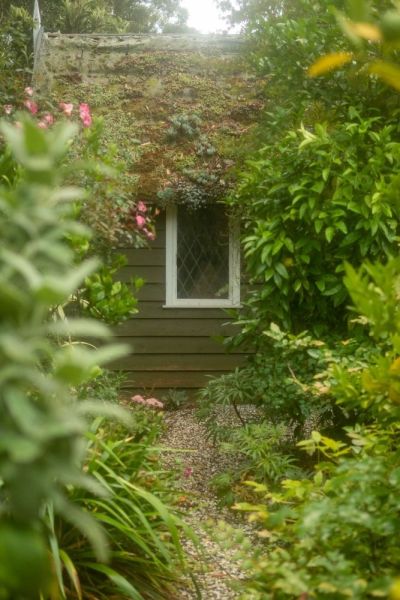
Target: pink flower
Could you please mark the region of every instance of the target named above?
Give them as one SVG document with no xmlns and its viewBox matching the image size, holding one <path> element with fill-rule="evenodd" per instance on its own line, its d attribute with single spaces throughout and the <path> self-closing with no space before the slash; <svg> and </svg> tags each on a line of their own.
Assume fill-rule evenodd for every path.
<svg viewBox="0 0 400 600">
<path fill-rule="evenodd" d="M 147 398 L 147 399 L 140 395 L 136 395 L 130 398 L 134 403 L 140 404 L 148 407 L 159 408 L 161 409 L 164 408 L 164 404 L 155 398 Z"/>
<path fill-rule="evenodd" d="M 83 126 L 87 128 L 91 126 L 92 122 L 92 117 L 90 115 L 86 115 L 80 120 L 82 120 Z"/>
<path fill-rule="evenodd" d="M 146 404 L 147 405 L 153 407 L 162 409 L 163 407 L 164 409 L 164 405 L 162 402 L 155 398 L 149 398 L 145 400 Z"/>
<path fill-rule="evenodd" d="M 88 104 L 86 103 L 81 103 L 79 106 L 80 113 L 86 113 L 90 114 L 90 109 Z"/>
<path fill-rule="evenodd" d="M 135 219 L 138 228 L 141 229 L 145 226 L 146 222 L 146 219 L 142 216 L 140 215 L 136 215 Z"/>
<path fill-rule="evenodd" d="M 147 212 L 147 208 L 146 204 L 142 201 L 139 201 L 137 205 L 137 209 L 139 212 L 143 212 L 143 213 Z"/>
<path fill-rule="evenodd" d="M 42 121 L 46 123 L 48 125 L 52 125 L 54 122 L 54 116 L 50 113 L 45 113 L 42 118 Z"/>
<path fill-rule="evenodd" d="M 183 473 L 184 477 L 187 478 L 191 477 L 193 474 L 193 468 L 191 467 L 186 467 Z"/>
<path fill-rule="evenodd" d="M 68 103 L 60 102 L 59 105 L 59 107 L 63 112 L 66 116 L 70 117 L 73 111 L 74 106 L 72 103 Z"/>
<path fill-rule="evenodd" d="M 84 127 L 89 127 L 92 123 L 92 117 L 91 117 L 89 105 L 85 103 L 81 103 L 79 107 L 80 117 Z"/>
<path fill-rule="evenodd" d="M 13 111 L 14 108 L 13 105 L 9 104 L 5 105 L 4 106 L 4 111 L 6 115 L 10 115 Z"/>
<path fill-rule="evenodd" d="M 48 123 L 46 123 L 46 122 L 42 120 L 38 122 L 38 127 L 41 129 L 47 129 L 48 127 Z"/>
<path fill-rule="evenodd" d="M 38 106 L 36 102 L 30 100 L 26 100 L 25 102 L 24 100 L 24 105 L 27 109 L 33 115 L 37 114 L 38 110 Z"/>
<path fill-rule="evenodd" d="M 25 95 L 32 97 L 34 92 L 33 93 L 33 88 L 31 87 L 26 87 L 24 91 L 25 93 Z"/>
<path fill-rule="evenodd" d="M 141 404 L 145 404 L 145 399 L 142 397 L 144 396 L 136 395 L 132 397 L 131 396 L 131 400 L 136 403 Z"/>
<path fill-rule="evenodd" d="M 146 236 L 148 240 L 153 241 L 156 239 L 156 236 L 154 232 L 150 231 L 146 228 L 143 228 L 142 230 L 145 235 Z"/>
</svg>

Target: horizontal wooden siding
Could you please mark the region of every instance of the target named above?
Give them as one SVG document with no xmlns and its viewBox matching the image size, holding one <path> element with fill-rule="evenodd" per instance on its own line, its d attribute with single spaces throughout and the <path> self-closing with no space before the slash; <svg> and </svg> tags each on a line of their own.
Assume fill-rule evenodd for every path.
<svg viewBox="0 0 400 600">
<path fill-rule="evenodd" d="M 223 309 L 164 308 L 165 298 L 165 215 L 158 217 L 156 239 L 148 249 L 120 249 L 127 256 L 127 264 L 121 271 L 121 278 L 126 281 L 135 276 L 142 277 L 146 282 L 138 294 L 139 300 L 139 313 L 125 323 L 115 329 L 116 338 L 130 346 L 131 353 L 115 364 L 113 368 L 122 369 L 127 373 L 126 388 L 131 390 L 157 391 L 158 395 L 171 388 L 181 388 L 191 390 L 202 387 L 210 376 L 216 376 L 230 371 L 244 362 L 246 356 L 239 352 L 227 354 L 221 342 L 216 339 L 234 333 L 236 329 L 229 321 L 229 317 Z"/>
</svg>

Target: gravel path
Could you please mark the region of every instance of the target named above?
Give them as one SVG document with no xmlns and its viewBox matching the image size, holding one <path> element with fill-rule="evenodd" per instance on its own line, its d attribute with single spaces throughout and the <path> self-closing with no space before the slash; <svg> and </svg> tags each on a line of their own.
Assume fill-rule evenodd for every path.
<svg viewBox="0 0 400 600">
<path fill-rule="evenodd" d="M 200 559 L 196 550 L 190 541 L 184 541 L 185 548 L 193 564 L 193 571 L 201 592 L 195 590 L 194 586 L 190 581 L 177 591 L 179 600 L 235 600 L 239 595 L 229 587 L 229 583 L 244 577 L 231 554 L 222 550 L 201 527 L 209 519 L 217 521 L 222 520 L 232 522 L 232 513 L 219 507 L 214 493 L 209 486 L 210 479 L 223 468 L 227 459 L 220 455 L 211 442 L 207 440 L 205 427 L 195 419 L 195 409 L 187 408 L 166 415 L 167 431 L 162 441 L 164 447 L 171 448 L 170 452 L 166 451 L 163 460 L 167 467 L 180 462 L 183 474 L 181 483 L 183 492 L 182 505 L 186 512 L 185 520 L 199 536 L 205 555 Z"/>
</svg>

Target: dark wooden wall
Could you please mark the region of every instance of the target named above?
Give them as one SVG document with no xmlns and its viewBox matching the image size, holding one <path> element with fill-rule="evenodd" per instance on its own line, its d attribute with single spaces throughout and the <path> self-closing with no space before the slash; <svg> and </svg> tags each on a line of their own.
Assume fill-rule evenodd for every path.
<svg viewBox="0 0 400 600">
<path fill-rule="evenodd" d="M 239 353 L 227 354 L 221 342 L 212 338 L 218 336 L 229 335 L 235 331 L 226 312 L 221 309 L 207 309 L 163 308 L 165 301 L 165 215 L 158 217 L 156 240 L 150 244 L 150 248 L 121 250 L 127 257 L 128 263 L 120 273 L 121 279 L 126 280 L 133 276 L 141 276 L 146 282 L 139 294 L 139 313 L 116 329 L 115 334 L 118 340 L 127 343 L 131 346 L 131 353 L 117 363 L 116 368 L 125 370 L 128 375 L 126 387 L 132 390 L 144 390 L 149 393 L 156 389 L 159 395 L 171 388 L 179 388 L 191 390 L 201 387 L 207 382 L 207 375 L 216 375 L 228 372 L 244 362 L 245 356 Z"/>
</svg>

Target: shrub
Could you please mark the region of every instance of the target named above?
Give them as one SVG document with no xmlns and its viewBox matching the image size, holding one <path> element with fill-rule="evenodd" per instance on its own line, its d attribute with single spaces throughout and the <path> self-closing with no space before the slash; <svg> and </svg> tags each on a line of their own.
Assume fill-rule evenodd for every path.
<svg viewBox="0 0 400 600">
<path fill-rule="evenodd" d="M 259 524 L 261 537 L 269 533 L 265 549 L 260 548 L 249 556 L 247 542 L 241 553 L 250 574 L 245 586 L 244 598 L 276 599 L 295 598 L 302 596 L 335 599 L 351 597 L 357 599 L 388 596 L 400 568 L 400 556 L 396 542 L 400 519 L 399 485 L 400 455 L 397 442 L 399 431 L 399 329 L 397 292 L 400 269 L 400 260 L 394 259 L 384 266 L 367 264 L 358 271 L 347 267 L 346 284 L 357 309 L 370 326 L 378 347 L 378 355 L 370 357 L 369 364 L 356 370 L 345 363 L 332 365 L 332 390 L 338 405 L 345 410 L 357 410 L 360 416 L 356 425 L 346 428 L 347 441 L 329 438 L 314 430 L 310 439 L 299 443 L 301 448 L 317 459 L 312 478 L 284 481 L 278 490 L 255 484 L 251 487 L 261 496 L 256 505 L 251 503 L 237 504 L 237 509 L 251 514 L 252 521 Z"/>
<path fill-rule="evenodd" d="M 83 511 L 79 510 L 67 499 L 67 488 L 74 485 L 102 493 L 102 488 L 82 470 L 82 440 L 88 424 L 83 415 L 93 412 L 121 414 L 118 410 L 88 403 L 77 404 L 71 389 L 80 383 L 89 380 L 98 369 L 97 365 L 117 357 L 124 353 L 120 347 L 105 347 L 98 351 L 69 343 L 57 344 L 59 337 L 80 336 L 104 337 L 109 333 L 102 325 L 87 321 L 55 321 L 49 318 L 55 306 L 63 304 L 85 277 L 97 267 L 97 261 L 92 259 L 74 267 L 74 255 L 68 241 L 69 236 L 85 233 L 71 216 L 71 201 L 79 195 L 79 190 L 62 187 L 61 163 L 76 129 L 73 125 L 60 125 L 51 132 L 42 131 L 28 118 L 21 118 L 21 128 L 2 123 L 1 131 L 19 164 L 17 182 L 0 187 L 0 233 L 2 241 L 0 256 L 0 423 L 2 443 L 0 450 L 1 516 L 0 554 L 7 555 L 11 537 L 17 548 L 21 542 L 31 548 L 40 574 L 48 562 L 43 540 L 41 517 L 46 504 L 51 503 L 55 511 L 74 523 L 92 543 L 99 558 L 106 559 L 106 539 L 100 527 Z M 36 577 L 25 583 L 19 578 L 25 554 L 16 552 L 11 555 L 6 569 L 0 571 L 0 588 L 5 597 L 34 597 L 42 586 L 45 595 L 47 585 Z"/>
<path fill-rule="evenodd" d="M 380 597 L 399 598 L 399 583 L 400 555 L 397 543 L 400 519 L 400 481 L 399 477 L 400 455 L 398 448 L 399 424 L 400 327 L 398 301 L 400 262 L 398 258 L 390 258 L 382 264 L 365 261 L 359 269 L 346 265 L 345 285 L 358 315 L 357 322 L 367 325 L 376 349 L 369 357 L 367 363 L 355 369 L 346 361 L 330 365 L 331 391 L 338 406 L 345 411 L 355 411 L 358 416 L 356 425 L 345 428 L 347 441 L 329 438 L 314 430 L 310 439 L 299 443 L 300 447 L 317 459 L 312 479 L 304 480 L 285 480 L 277 493 L 266 486 L 252 485 L 262 498 L 257 505 L 241 503 L 236 509 L 251 513 L 251 520 L 260 524 L 259 536 L 267 539 L 266 545 L 249 554 L 250 542 L 238 534 L 235 542 L 243 543 L 241 553 L 250 575 L 243 587 L 242 597 L 251 599 L 318 598 L 336 599 L 345 598 L 363 599 Z M 397 88 L 399 71 L 396 65 L 381 62 L 379 75 Z M 392 194 L 399 199 L 399 182 L 397 177 L 392 179 Z M 367 13 L 363 2 L 351 3 L 353 11 Z M 359 23 L 347 20 L 346 32 Z M 222 525 L 222 536 L 226 538 L 227 528 Z M 394 40 L 399 39 L 399 29 L 395 29 Z M 392 25 L 399 21 L 396 12 L 397 19 L 389 18 Z M 381 32 L 370 23 L 368 27 Z"/>
<path fill-rule="evenodd" d="M 33 24 L 33 20 L 31 14 L 24 8 L 15 6 L 11 6 L 10 10 L 4 16 L 0 14 L 1 18 L 0 23 L 0 105 L 13 103 L 20 89 L 27 85 L 31 77 L 33 60 L 32 34 Z"/>
<path fill-rule="evenodd" d="M 70 498 L 72 502 L 90 512 L 99 524 L 106 530 L 110 546 L 110 561 L 108 565 L 98 563 L 89 544 L 77 529 L 61 518 L 49 521 L 53 524 L 50 539 L 59 576 L 58 583 L 68 598 L 83 597 L 94 597 L 105 600 L 112 597 L 161 600 L 172 593 L 174 583 L 185 568 L 183 552 L 180 542 L 180 533 L 188 530 L 172 508 L 177 498 L 173 485 L 173 473 L 162 472 L 159 460 L 159 450 L 151 445 L 160 434 L 161 417 L 140 409 L 135 411 L 135 426 L 129 430 L 114 426 L 99 418 L 93 425 L 88 436 L 88 449 L 85 470 L 108 491 L 107 497 L 100 498 L 89 491 L 77 488 L 71 491 Z"/>
<path fill-rule="evenodd" d="M 248 307 L 250 315 L 245 314 L 247 334 L 260 332 L 271 319 L 295 330 L 309 327 L 315 330 L 332 327 L 342 330 L 346 323 L 346 306 L 349 297 L 342 281 L 345 259 L 357 267 L 366 258 L 380 260 L 395 252 L 397 246 L 399 210 L 392 190 L 397 181 L 394 175 L 400 164 L 399 124 L 377 115 L 370 117 L 363 116 L 354 108 L 350 108 L 346 120 L 333 126 L 323 125 L 288 132 L 277 144 L 265 146 L 258 156 L 249 163 L 234 203 L 244 204 L 245 230 L 243 240 L 246 262 L 252 281 L 261 284 L 250 296 Z"/>
<path fill-rule="evenodd" d="M 216 440 L 225 440 L 230 437 L 231 427 L 216 421 L 215 414 L 219 406 L 232 406 L 238 416 L 238 424 L 246 425 L 247 417 L 241 411 L 242 404 L 258 408 L 257 420 L 266 420 L 275 424 L 284 423 L 290 428 L 293 441 L 300 440 L 311 423 L 318 424 L 322 429 L 354 419 L 355 415 L 349 411 L 343 412 L 336 406 L 331 393 L 332 375 L 330 366 L 346 362 L 351 369 L 361 369 L 376 352 L 369 339 L 358 330 L 356 337 L 345 340 L 332 336 L 317 340 L 307 331 L 297 335 L 287 333 L 273 323 L 264 333 L 259 344 L 259 351 L 249 359 L 247 365 L 223 376 L 211 379 L 206 387 L 200 391 L 198 416 L 203 420 L 211 435 Z M 253 411 L 250 418 L 254 419 Z"/>
</svg>

